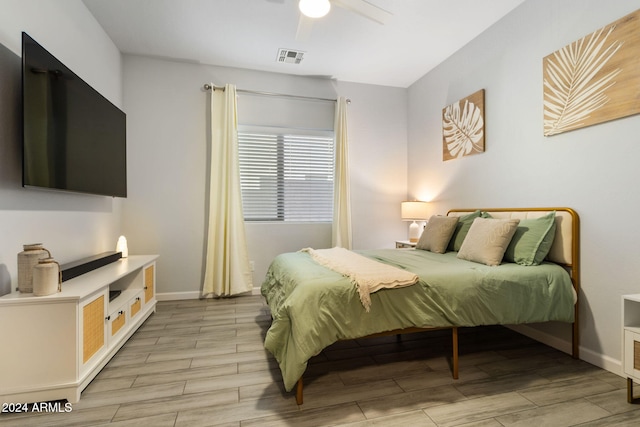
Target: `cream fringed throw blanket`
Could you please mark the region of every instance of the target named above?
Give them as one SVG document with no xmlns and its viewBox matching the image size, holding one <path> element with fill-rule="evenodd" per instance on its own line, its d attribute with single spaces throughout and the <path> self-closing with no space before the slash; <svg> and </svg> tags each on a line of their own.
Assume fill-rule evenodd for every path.
<svg viewBox="0 0 640 427">
<path fill-rule="evenodd" d="M 413 285 L 419 280 L 417 275 L 402 269 L 373 260 L 343 248 L 335 247 L 330 249 L 319 249 L 305 248 L 300 251 L 309 253 L 314 261 L 349 278 L 356 285 L 362 304 L 368 313 L 371 303 L 370 294 L 384 288 L 392 288 Z"/>
</svg>

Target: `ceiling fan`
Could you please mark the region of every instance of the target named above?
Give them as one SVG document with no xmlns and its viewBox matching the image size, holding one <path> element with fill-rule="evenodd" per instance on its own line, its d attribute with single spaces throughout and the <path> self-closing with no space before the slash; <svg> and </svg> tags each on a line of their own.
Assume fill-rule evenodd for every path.
<svg viewBox="0 0 640 427">
<path fill-rule="evenodd" d="M 309 36 L 315 19 L 325 16 L 330 10 L 332 5 L 348 10 L 380 24 L 384 24 L 392 15 L 387 11 L 364 0 L 299 0 L 300 17 L 296 34 L 296 40 L 306 40 Z"/>
</svg>

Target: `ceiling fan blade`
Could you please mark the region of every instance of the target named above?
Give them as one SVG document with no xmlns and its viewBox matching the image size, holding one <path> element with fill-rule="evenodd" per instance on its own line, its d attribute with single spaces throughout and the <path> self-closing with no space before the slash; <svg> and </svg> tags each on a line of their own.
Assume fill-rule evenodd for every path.
<svg viewBox="0 0 640 427">
<path fill-rule="evenodd" d="M 314 19 L 308 17 L 300 13 L 299 18 L 295 39 L 298 41 L 306 41 L 309 39 L 313 26 Z"/>
<path fill-rule="evenodd" d="M 364 0 L 330 0 L 333 4 L 361 15 L 366 18 L 381 24 L 385 24 L 386 22 L 392 15 L 391 13 Z"/>
</svg>

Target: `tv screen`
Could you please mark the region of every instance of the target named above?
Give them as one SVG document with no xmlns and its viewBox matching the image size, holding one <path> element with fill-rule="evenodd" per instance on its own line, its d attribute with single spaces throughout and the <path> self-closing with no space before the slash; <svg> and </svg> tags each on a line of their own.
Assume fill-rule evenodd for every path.
<svg viewBox="0 0 640 427">
<path fill-rule="evenodd" d="M 127 192 L 126 167 L 126 114 L 96 91 L 25 33 L 22 34 L 23 126 L 23 186 L 29 186 L 126 198 Z"/>
</svg>

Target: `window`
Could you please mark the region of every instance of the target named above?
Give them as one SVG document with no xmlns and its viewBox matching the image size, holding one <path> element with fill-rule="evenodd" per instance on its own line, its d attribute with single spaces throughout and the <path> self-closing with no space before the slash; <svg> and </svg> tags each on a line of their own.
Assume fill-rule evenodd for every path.
<svg viewBox="0 0 640 427">
<path fill-rule="evenodd" d="M 238 134 L 241 186 L 244 216 L 245 221 L 285 221 L 308 222 L 332 222 L 333 212 L 334 142 L 332 132 L 293 131 L 271 128 L 265 131 L 240 130 Z"/>
</svg>

